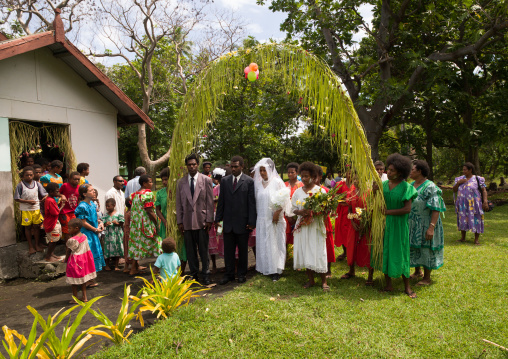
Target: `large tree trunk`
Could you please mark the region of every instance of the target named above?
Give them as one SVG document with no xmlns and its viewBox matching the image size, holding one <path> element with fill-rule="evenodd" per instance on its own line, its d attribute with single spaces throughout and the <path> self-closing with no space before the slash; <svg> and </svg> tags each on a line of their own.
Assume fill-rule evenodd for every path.
<svg viewBox="0 0 508 359">
<path fill-rule="evenodd" d="M 371 148 L 371 156 L 373 161 L 379 160 L 379 142 L 383 132 L 383 129 L 379 122 L 374 119 L 363 106 L 355 106 L 359 118 L 363 125 L 366 134 L 367 140 Z"/>
<path fill-rule="evenodd" d="M 426 154 L 425 158 L 430 170 L 428 178 L 431 180 L 434 180 L 433 161 L 433 138 L 432 133 L 433 121 L 430 117 L 430 104 L 431 103 L 427 102 L 425 108 L 425 120 L 424 118 L 426 137 Z"/>
</svg>

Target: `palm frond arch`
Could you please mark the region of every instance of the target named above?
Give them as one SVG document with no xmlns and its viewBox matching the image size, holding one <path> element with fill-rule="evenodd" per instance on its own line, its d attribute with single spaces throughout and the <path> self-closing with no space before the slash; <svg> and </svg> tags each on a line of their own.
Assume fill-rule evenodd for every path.
<svg viewBox="0 0 508 359">
<path fill-rule="evenodd" d="M 368 194 L 375 180 L 381 188 L 381 184 L 370 155 L 371 153 L 363 128 L 351 100 L 342 90 L 340 81 L 327 64 L 316 56 L 296 46 L 271 43 L 260 45 L 252 49 L 247 49 L 225 55 L 210 64 L 200 75 L 185 97 L 173 135 L 169 164 L 170 172 L 168 198 L 168 220 L 167 235 L 177 239 L 179 246 L 183 242 L 179 235 L 176 223 L 175 198 L 176 182 L 186 171 L 184 164 L 185 156 L 192 152 L 204 132 L 216 117 L 216 111 L 222 107 L 225 98 L 241 81 L 245 81 L 243 70 L 250 62 L 255 62 L 259 65 L 261 76 L 266 75 L 276 77 L 291 96 L 300 101 L 302 107 L 308 107 L 309 116 L 324 134 L 330 137 L 331 143 L 343 156 L 343 160 L 351 164 L 358 176 L 360 191 Z M 382 248 L 384 225 L 384 216 L 380 209 L 385 206 L 381 190 L 374 195 L 368 195 L 367 208 L 372 211 L 372 245 L 371 249 L 373 262 L 378 269 L 382 263 Z"/>
</svg>

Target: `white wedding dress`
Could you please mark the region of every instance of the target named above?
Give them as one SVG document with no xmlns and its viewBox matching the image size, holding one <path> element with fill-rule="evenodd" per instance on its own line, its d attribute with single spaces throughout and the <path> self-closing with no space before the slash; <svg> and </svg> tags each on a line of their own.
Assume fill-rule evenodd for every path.
<svg viewBox="0 0 508 359">
<path fill-rule="evenodd" d="M 270 170 L 270 164 L 262 160 L 255 167 L 255 189 L 257 216 L 256 229 L 256 270 L 264 275 L 281 274 L 285 266 L 286 254 L 286 222 L 284 218 L 284 213 L 290 210 L 290 201 L 288 192 L 287 201 L 283 206 L 277 222 L 273 224 L 273 215 L 274 211 L 271 199 L 276 192 L 286 188 L 284 183 L 274 169 Z M 267 181 L 263 181 L 259 175 L 259 164 L 266 166 L 269 178 Z"/>
</svg>

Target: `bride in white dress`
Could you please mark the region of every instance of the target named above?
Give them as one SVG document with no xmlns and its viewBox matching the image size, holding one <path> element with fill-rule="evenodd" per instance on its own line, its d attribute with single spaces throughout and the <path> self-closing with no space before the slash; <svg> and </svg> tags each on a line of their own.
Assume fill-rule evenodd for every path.
<svg viewBox="0 0 508 359">
<path fill-rule="evenodd" d="M 280 277 L 285 265 L 286 255 L 286 223 L 284 219 L 284 213 L 289 213 L 291 209 L 290 192 L 276 171 L 274 163 L 270 158 L 263 158 L 254 166 L 254 177 L 257 215 L 256 232 L 256 270 L 265 275 L 271 275 L 273 281 L 277 281 Z"/>
</svg>

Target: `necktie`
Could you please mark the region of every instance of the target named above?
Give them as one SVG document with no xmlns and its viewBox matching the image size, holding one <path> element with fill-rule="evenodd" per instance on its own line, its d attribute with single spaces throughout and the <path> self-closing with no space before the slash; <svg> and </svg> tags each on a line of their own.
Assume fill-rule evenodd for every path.
<svg viewBox="0 0 508 359">
<path fill-rule="evenodd" d="M 237 185 L 237 178 L 235 177 L 233 185 L 233 190 L 235 190 Z"/>
<path fill-rule="evenodd" d="M 194 189 L 195 191 L 194 184 L 194 179 L 195 178 L 191 177 L 191 181 L 190 186 L 191 197 L 193 198 L 194 194 Z"/>
</svg>

